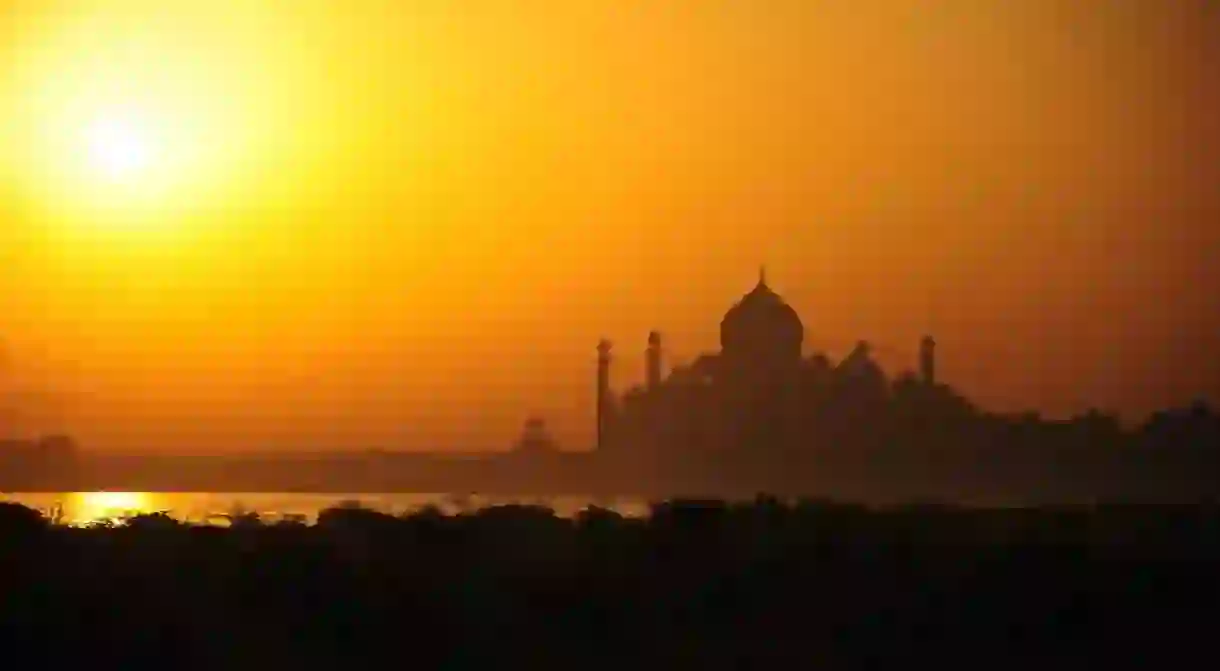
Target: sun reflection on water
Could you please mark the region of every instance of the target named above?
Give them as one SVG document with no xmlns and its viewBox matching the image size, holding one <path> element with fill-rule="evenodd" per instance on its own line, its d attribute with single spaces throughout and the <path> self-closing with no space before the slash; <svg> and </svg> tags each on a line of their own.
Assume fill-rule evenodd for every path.
<svg viewBox="0 0 1220 671">
<path fill-rule="evenodd" d="M 432 506 L 449 513 L 468 512 L 487 506 L 514 503 L 544 504 L 554 508 L 558 516 L 573 516 L 587 505 L 595 504 L 612 509 L 626 516 L 636 517 L 648 514 L 648 503 L 641 500 L 595 500 L 583 497 L 562 497 L 553 499 L 492 497 L 438 494 L 314 494 L 259 492 L 236 493 L 186 492 L 90 491 L 36 494 L 26 493 L 0 494 L 0 501 L 11 501 L 40 510 L 54 523 L 76 526 L 103 524 L 121 525 L 129 518 L 142 514 L 165 513 L 182 522 L 227 526 L 236 515 L 256 514 L 259 521 L 268 523 L 287 522 L 314 523 L 320 511 L 346 500 L 358 501 L 362 506 L 388 514 L 401 514 Z"/>
<path fill-rule="evenodd" d="M 63 502 L 63 511 L 64 521 L 77 525 L 84 525 L 100 522 L 120 522 L 125 518 L 136 515 L 158 511 L 152 496 L 143 492 L 126 492 L 101 491 L 97 492 L 79 492 L 70 494 Z"/>
</svg>

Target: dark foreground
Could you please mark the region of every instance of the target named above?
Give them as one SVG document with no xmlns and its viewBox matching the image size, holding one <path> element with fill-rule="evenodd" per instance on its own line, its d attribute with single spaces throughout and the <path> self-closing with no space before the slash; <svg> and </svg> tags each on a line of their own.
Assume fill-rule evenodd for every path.
<svg viewBox="0 0 1220 671">
<path fill-rule="evenodd" d="M 750 505 L 676 503 L 657 506 L 649 519 L 633 520 L 595 509 L 568 521 L 539 508 L 503 507 L 449 518 L 431 510 L 400 518 L 343 506 L 324 512 L 315 527 L 237 519 L 231 528 L 188 527 L 161 516 L 138 517 L 123 527 L 80 529 L 52 526 L 28 508 L 0 503 L 0 646 L 5 668 L 309 669 L 413 668 L 700 669 L 988 668 L 995 669 L 1168 668 L 1215 661 L 1215 619 L 1220 600 L 1220 509 L 1214 506 L 975 511 L 928 507 L 881 511 L 822 503 L 785 506 L 762 500 Z"/>
</svg>

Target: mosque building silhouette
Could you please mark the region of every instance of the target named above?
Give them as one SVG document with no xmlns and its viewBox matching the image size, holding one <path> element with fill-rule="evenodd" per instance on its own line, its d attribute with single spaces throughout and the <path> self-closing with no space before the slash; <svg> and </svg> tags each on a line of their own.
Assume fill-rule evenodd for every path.
<svg viewBox="0 0 1220 671">
<path fill-rule="evenodd" d="M 611 390 L 612 344 L 604 339 L 597 346 L 596 405 L 597 453 L 607 460 L 633 463 L 665 461 L 667 456 L 690 464 L 693 450 L 703 458 L 745 449 L 762 458 L 761 449 L 773 456 L 807 443 L 828 426 L 827 415 L 842 421 L 867 421 L 869 411 L 879 409 L 891 393 L 890 381 L 874 359 L 869 343 L 860 340 L 846 357 L 836 364 L 823 352 L 804 353 L 805 329 L 798 312 L 768 285 L 765 270 L 761 268 L 756 286 L 728 309 L 720 323 L 720 352 L 702 354 L 692 362 L 663 373 L 663 343 L 659 331 L 648 333 L 643 384 L 618 395 Z M 935 341 L 929 335 L 920 342 L 919 375 L 908 375 L 909 383 L 935 389 Z"/>
</svg>

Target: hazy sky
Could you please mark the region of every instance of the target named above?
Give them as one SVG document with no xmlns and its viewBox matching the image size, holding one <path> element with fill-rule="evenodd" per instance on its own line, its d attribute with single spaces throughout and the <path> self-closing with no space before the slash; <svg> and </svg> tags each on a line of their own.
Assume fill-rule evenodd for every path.
<svg viewBox="0 0 1220 671">
<path fill-rule="evenodd" d="M 937 335 L 945 379 L 989 407 L 1063 414 L 1095 405 L 1134 414 L 1220 389 L 1220 5 L 1214 2 L 899 0 L 507 1 L 175 2 L 0 0 L 0 333 L 7 361 L 0 369 L 15 432 L 67 428 L 92 448 L 181 449 L 376 446 L 500 447 L 510 442 L 528 412 L 546 415 L 562 443 L 584 447 L 591 439 L 595 344 L 603 334 L 616 342 L 616 386 L 640 381 L 647 330 L 661 329 L 671 358 L 688 360 L 716 346 L 719 319 L 767 263 L 769 282 L 802 313 L 809 348 L 841 357 L 858 337 L 873 341 L 891 371 L 913 365 L 920 335 Z"/>
</svg>

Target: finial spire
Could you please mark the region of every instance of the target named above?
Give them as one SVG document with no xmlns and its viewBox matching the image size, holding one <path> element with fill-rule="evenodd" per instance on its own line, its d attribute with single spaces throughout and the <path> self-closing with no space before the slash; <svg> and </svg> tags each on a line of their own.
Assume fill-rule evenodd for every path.
<svg viewBox="0 0 1220 671">
<path fill-rule="evenodd" d="M 764 264 L 760 264 L 759 269 L 759 276 L 758 285 L 762 286 L 766 285 L 766 269 Z"/>
</svg>

